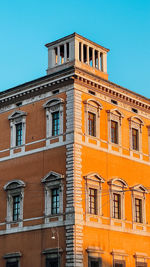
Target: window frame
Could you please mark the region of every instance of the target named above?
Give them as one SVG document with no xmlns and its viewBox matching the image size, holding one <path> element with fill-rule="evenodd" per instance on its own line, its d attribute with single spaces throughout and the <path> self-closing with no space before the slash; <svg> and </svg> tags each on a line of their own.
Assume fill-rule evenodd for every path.
<svg viewBox="0 0 150 267">
<path fill-rule="evenodd" d="M 121 266 L 124 267 L 126 266 L 126 264 L 125 260 L 121 260 L 115 259 L 113 261 L 113 267 L 117 267 L 114 265 L 119 264 L 123 265 Z"/>
<path fill-rule="evenodd" d="M 23 181 L 19 180 L 13 180 L 9 182 L 4 186 L 4 190 L 6 191 L 7 195 L 7 217 L 6 219 L 7 223 L 6 225 L 7 229 L 10 229 L 14 223 L 17 224 L 17 227 L 22 227 L 23 225 L 23 209 L 24 191 L 25 184 Z M 15 196 L 20 196 L 20 211 L 18 215 L 17 220 L 14 220 L 13 214 L 14 210 L 14 205 L 13 200 Z"/>
<path fill-rule="evenodd" d="M 63 178 L 64 180 L 64 175 L 57 173 L 53 171 L 51 171 L 40 181 L 42 182 L 44 186 L 45 196 L 45 213 L 44 211 L 45 217 L 45 223 L 49 223 L 50 221 L 50 217 L 54 217 L 58 216 L 60 220 L 63 218 L 63 195 L 64 183 Z M 52 214 L 52 190 L 55 190 L 53 189 L 58 189 L 59 191 L 59 211 L 60 212 Z"/>
<path fill-rule="evenodd" d="M 85 185 L 86 199 L 86 216 L 100 216 L 102 215 L 101 202 L 101 197 L 102 183 L 106 182 L 105 181 L 98 173 L 91 173 L 84 176 L 83 176 L 85 181 Z M 90 212 L 89 201 L 90 189 L 96 190 L 96 201 L 96 212 L 95 214 L 91 213 Z"/>
<path fill-rule="evenodd" d="M 27 113 L 19 110 L 14 111 L 9 117 L 8 115 L 8 119 L 10 122 L 11 134 L 10 147 L 12 148 L 16 148 L 21 147 L 23 151 L 24 150 L 26 133 L 26 119 Z M 18 124 L 22 125 L 22 140 L 21 144 L 17 144 L 17 137 L 16 130 L 17 130 L 16 128 Z"/>
<path fill-rule="evenodd" d="M 128 119 L 129 120 L 129 124 L 130 138 L 130 150 L 134 152 L 142 152 L 142 127 L 144 124 L 143 120 L 137 116 L 133 116 Z M 136 130 L 137 132 L 137 139 L 136 143 L 137 143 L 136 147 L 134 147 L 133 140 L 133 130 Z"/>
<path fill-rule="evenodd" d="M 43 106 L 45 108 L 46 112 L 46 138 L 48 139 L 57 137 L 62 136 L 63 138 L 63 122 L 64 104 L 64 100 L 60 98 L 52 98 L 48 100 Z M 53 135 L 53 114 L 57 112 L 59 112 L 59 133 L 57 135 Z M 47 142 L 47 145 L 49 145 L 49 142 Z"/>
<path fill-rule="evenodd" d="M 108 120 L 108 142 L 112 145 L 114 145 L 121 146 L 122 138 L 121 130 L 122 120 L 124 117 L 124 115 L 120 110 L 116 109 L 113 109 L 105 111 L 107 112 Z M 112 122 L 115 122 L 117 125 L 116 136 L 117 134 L 117 142 L 114 142 L 112 136 Z"/>
<path fill-rule="evenodd" d="M 94 99 L 89 99 L 85 101 L 84 102 L 84 111 L 85 121 L 84 119 L 85 123 L 84 127 L 85 129 L 85 133 L 88 137 L 93 138 L 100 138 L 100 110 L 104 107 L 101 104 L 101 103 Z M 89 130 L 89 113 L 93 114 L 95 116 L 94 123 L 94 128 L 95 130 L 94 135 L 90 135 Z"/>
<path fill-rule="evenodd" d="M 10 264 L 13 263 L 18 263 L 17 266 L 18 267 L 20 267 L 20 259 L 22 255 L 21 252 L 15 252 L 11 253 L 8 253 L 3 256 L 3 257 L 6 261 L 6 265 L 5 266 L 7 267 L 10 262 Z"/>
</svg>

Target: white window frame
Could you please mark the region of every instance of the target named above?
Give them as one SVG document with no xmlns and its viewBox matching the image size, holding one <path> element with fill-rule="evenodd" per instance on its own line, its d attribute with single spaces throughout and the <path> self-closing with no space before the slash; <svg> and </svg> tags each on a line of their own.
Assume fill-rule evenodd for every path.
<svg viewBox="0 0 150 267">
<path fill-rule="evenodd" d="M 85 182 L 86 201 L 86 212 L 87 216 L 93 217 L 96 216 L 102 216 L 101 193 L 102 187 L 102 183 L 106 182 L 105 181 L 98 173 L 91 173 L 84 176 Z M 95 189 L 97 190 L 96 201 L 97 213 L 95 214 L 90 213 L 89 206 L 89 196 L 90 188 Z"/>
<path fill-rule="evenodd" d="M 19 110 L 20 111 L 16 110 L 18 111 L 14 111 L 8 118 L 9 122 L 10 120 L 11 136 L 10 147 L 13 148 L 23 147 L 25 144 L 26 127 L 26 117 L 27 113 Z M 22 123 L 22 144 L 20 146 L 16 145 L 16 125 L 20 123 Z"/>
<path fill-rule="evenodd" d="M 60 221 L 61 220 L 63 219 L 63 190 L 64 184 L 63 180 L 64 176 L 61 174 L 57 173 L 53 171 L 51 171 L 40 181 L 44 184 L 45 198 L 45 223 L 49 223 L 50 221 L 50 217 L 58 217 Z M 57 188 L 59 189 L 59 213 L 55 214 L 52 214 L 52 189 L 54 189 Z"/>
<path fill-rule="evenodd" d="M 143 185 L 139 184 L 136 185 L 130 188 L 132 193 L 132 217 L 133 223 L 138 224 L 144 224 L 142 225 L 146 224 L 146 195 L 148 192 L 148 191 Z M 135 198 L 143 200 L 142 201 L 142 222 L 136 222 L 136 218 L 135 203 L 135 199 L 137 199 Z"/>
<path fill-rule="evenodd" d="M 85 134 L 89 136 L 91 138 L 100 138 L 100 111 L 103 107 L 97 100 L 91 99 L 87 99 L 89 100 L 84 101 L 85 113 Z M 89 134 L 88 123 L 88 114 L 89 112 L 95 114 L 96 118 L 95 127 L 95 136 L 93 136 Z"/>
<path fill-rule="evenodd" d="M 129 121 L 130 140 L 130 150 L 136 152 L 141 152 L 142 150 L 142 127 L 144 124 L 143 120 L 137 116 L 133 116 L 128 119 Z M 132 134 L 132 129 L 134 129 L 138 130 L 138 149 L 136 150 L 133 149 Z"/>
<path fill-rule="evenodd" d="M 49 100 L 42 106 L 46 109 L 46 138 L 56 138 L 58 136 L 63 135 L 63 120 L 64 104 L 64 100 L 60 98 L 53 98 Z M 59 113 L 59 135 L 53 136 L 52 133 L 52 114 L 58 111 Z"/>
<path fill-rule="evenodd" d="M 120 111 L 117 109 L 113 109 L 111 110 L 107 110 L 108 118 L 108 137 L 109 143 L 111 143 L 113 145 L 121 145 L 122 136 L 121 131 L 122 119 L 124 118 L 124 114 Z M 115 143 L 111 141 L 111 121 L 114 121 L 118 123 L 118 143 Z"/>
<path fill-rule="evenodd" d="M 10 229 L 12 224 L 14 223 L 18 225 L 18 227 L 22 227 L 23 225 L 23 207 L 24 195 L 24 191 L 25 183 L 23 181 L 19 180 L 11 180 L 13 181 L 9 181 L 4 187 L 4 189 L 7 193 L 7 219 L 6 217 L 7 225 L 7 229 Z M 16 221 L 13 220 L 13 197 L 19 195 L 20 197 L 20 210 L 19 219 Z"/>
<path fill-rule="evenodd" d="M 108 181 L 110 197 L 110 216 L 112 220 L 124 220 L 125 218 L 125 190 L 128 186 L 126 182 L 122 179 L 118 178 L 113 178 L 115 179 L 112 179 Z M 121 218 L 114 218 L 114 212 L 113 208 L 114 210 L 114 206 L 113 195 L 115 193 L 120 195 L 121 206 L 121 210 L 120 214 Z"/>
</svg>

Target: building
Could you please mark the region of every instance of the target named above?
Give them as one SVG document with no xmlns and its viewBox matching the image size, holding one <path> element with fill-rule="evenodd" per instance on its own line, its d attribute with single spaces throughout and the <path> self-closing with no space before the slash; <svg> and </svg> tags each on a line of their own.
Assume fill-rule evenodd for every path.
<svg viewBox="0 0 150 267">
<path fill-rule="evenodd" d="M 109 50 L 75 33 L 45 45 L 48 49 L 48 64 L 47 75 L 43 77 L 0 93 L 0 191 L 0 267 L 15 267 L 102 267 L 125 267 L 133 266 L 137 267 L 150 266 L 150 197 L 149 193 L 150 185 L 150 100 L 131 91 L 109 81 L 107 70 L 107 54 Z"/>
</svg>

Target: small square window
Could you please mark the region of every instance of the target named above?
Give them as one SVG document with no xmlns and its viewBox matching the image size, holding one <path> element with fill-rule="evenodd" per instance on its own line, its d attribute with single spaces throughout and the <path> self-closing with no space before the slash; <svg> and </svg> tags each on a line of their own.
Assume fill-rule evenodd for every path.
<svg viewBox="0 0 150 267">
<path fill-rule="evenodd" d="M 117 144 L 118 144 L 118 122 L 116 121 L 111 120 L 111 142 Z"/>
<path fill-rule="evenodd" d="M 92 136 L 96 137 L 96 114 L 89 112 L 88 113 L 88 134 Z"/>
<path fill-rule="evenodd" d="M 9 261 L 11 262 L 7 261 L 6 263 L 6 267 L 19 267 L 19 262 L 17 261 L 12 261 L 14 262 Z"/>
<path fill-rule="evenodd" d="M 59 111 L 52 113 L 52 136 L 56 136 L 59 135 Z"/>
<path fill-rule="evenodd" d="M 121 260 L 114 260 L 114 265 L 112 266 L 117 267 L 125 267 L 125 261 Z"/>
<path fill-rule="evenodd" d="M 144 222 L 143 221 L 143 219 L 142 216 L 143 218 L 142 213 L 142 199 L 136 198 L 135 199 L 135 222 L 140 223 Z"/>
<path fill-rule="evenodd" d="M 58 263 L 58 258 L 47 258 L 46 261 L 46 267 L 58 267 L 59 266 Z"/>
<path fill-rule="evenodd" d="M 100 258 L 93 257 L 89 257 L 89 262 L 88 266 L 91 267 L 102 267 L 102 259 Z"/>
<path fill-rule="evenodd" d="M 137 129 L 133 128 L 132 129 L 132 149 L 137 150 L 139 150 L 139 131 Z"/>
<path fill-rule="evenodd" d="M 116 193 L 113 193 L 113 218 L 120 219 L 121 219 L 121 195 Z"/>
<path fill-rule="evenodd" d="M 23 141 L 22 136 L 23 136 L 22 133 L 23 133 L 22 130 L 22 123 L 18 123 L 17 125 L 16 123 L 16 146 L 21 146 L 22 144 L 22 139 Z"/>
<path fill-rule="evenodd" d="M 89 213 L 92 214 L 97 214 L 97 189 L 89 188 Z"/>
<path fill-rule="evenodd" d="M 52 202 L 51 200 L 51 209 L 52 207 L 51 213 L 54 214 L 58 214 L 59 212 L 59 189 L 57 188 L 53 189 L 51 191 Z"/>
</svg>

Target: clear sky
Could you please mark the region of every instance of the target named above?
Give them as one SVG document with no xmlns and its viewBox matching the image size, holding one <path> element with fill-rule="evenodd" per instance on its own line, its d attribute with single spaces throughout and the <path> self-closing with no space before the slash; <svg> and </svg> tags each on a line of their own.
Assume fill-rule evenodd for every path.
<svg viewBox="0 0 150 267">
<path fill-rule="evenodd" d="M 7 0 L 2 0 L 0 7 L 0 91 L 4 90 L 23 83 L 40 77 L 46 75 L 47 61 L 47 50 L 44 45 L 49 42 L 53 41 L 66 35 L 76 32 L 110 49 L 108 56 L 108 68 L 109 80 L 145 96 L 150 98 L 150 0 L 125 0 L 102 0 L 78 0 L 74 1 L 70 0 L 21 0 L 15 0 L 11 1 Z"/>
</svg>

